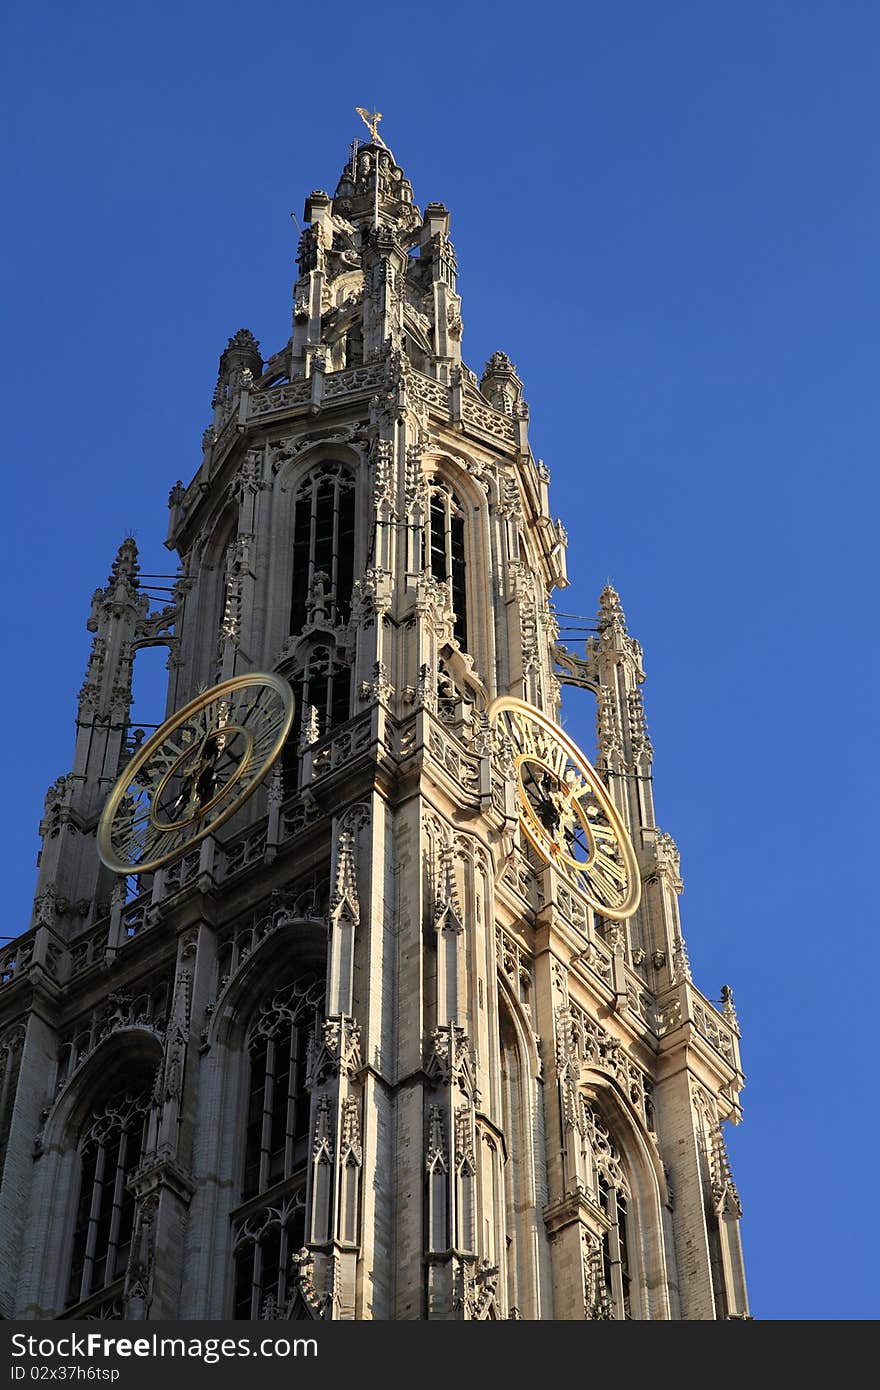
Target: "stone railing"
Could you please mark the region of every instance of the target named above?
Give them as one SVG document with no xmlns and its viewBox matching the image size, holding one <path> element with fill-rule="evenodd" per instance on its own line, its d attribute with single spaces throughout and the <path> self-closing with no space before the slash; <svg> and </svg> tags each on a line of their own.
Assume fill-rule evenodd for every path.
<svg viewBox="0 0 880 1390">
<path fill-rule="evenodd" d="M 581 935 L 595 938 L 594 927 L 594 914 L 576 894 L 562 884 L 557 889 L 557 901 L 561 914 Z"/>
<path fill-rule="evenodd" d="M 517 850 L 501 872 L 501 884 L 518 898 L 525 908 L 533 912 L 538 911 L 542 904 L 542 898 L 539 878 L 528 862 L 525 855 Z"/>
<path fill-rule="evenodd" d="M 448 418 L 451 412 L 450 401 L 450 388 L 445 384 L 414 370 L 410 370 L 407 379 L 415 395 L 435 410 Z"/>
<path fill-rule="evenodd" d="M 323 814 L 310 798 L 299 793 L 287 800 L 281 808 L 280 825 L 280 837 L 282 841 L 289 839 L 298 834 L 316 821 L 321 819 Z"/>
<path fill-rule="evenodd" d="M 344 369 L 337 372 L 325 374 L 322 392 L 322 400 L 328 400 L 340 395 L 355 394 L 365 392 L 373 392 L 386 382 L 386 365 L 384 360 L 376 363 Z"/>
<path fill-rule="evenodd" d="M 511 418 L 488 404 L 472 399 L 469 394 L 461 392 L 462 421 L 465 425 L 488 435 L 495 441 L 511 446 L 515 445 L 517 437 L 515 423 Z M 407 381 L 413 394 L 428 405 L 430 409 L 447 419 L 451 416 L 453 408 L 452 388 L 442 382 L 411 369 L 407 375 Z"/>
<path fill-rule="evenodd" d="M 215 437 L 212 445 L 211 462 L 211 472 L 215 471 L 220 462 L 226 455 L 233 442 L 238 436 L 238 417 L 237 410 L 233 410 Z"/>
<path fill-rule="evenodd" d="M 479 793 L 481 761 L 479 756 L 466 752 L 435 718 L 429 715 L 427 719 L 427 748 L 433 760 L 466 792 L 473 795 Z"/>
<path fill-rule="evenodd" d="M 226 878 L 254 864 L 264 862 L 268 835 L 266 821 L 249 830 L 247 834 L 228 844 L 224 848 L 221 862 L 215 870 L 216 878 Z"/>
<path fill-rule="evenodd" d="M 349 763 L 360 754 L 367 751 L 372 744 L 373 710 L 369 709 L 333 733 L 311 746 L 311 781 L 319 780 L 340 767 Z"/>
<path fill-rule="evenodd" d="M 339 371 L 321 373 L 251 393 L 247 398 L 245 423 L 303 405 L 328 402 L 338 397 L 372 393 L 385 384 L 387 372 L 384 361 L 343 369 Z"/>
<path fill-rule="evenodd" d="M 712 1004 L 692 988 L 691 1013 L 696 1029 L 724 1059 L 731 1065 L 739 1068 L 739 1062 L 736 1035 L 732 1029 L 717 1012 Z"/>
<path fill-rule="evenodd" d="M 73 978 L 95 965 L 103 962 L 109 941 L 110 921 L 109 916 L 103 918 L 87 932 L 75 938 L 68 948 L 69 976 Z"/>
<path fill-rule="evenodd" d="M 616 952 L 613 938 L 606 939 L 597 928 L 594 913 L 580 897 L 561 883 L 557 888 L 557 904 L 560 915 L 586 940 L 584 946 L 577 954 L 577 960 L 619 996 L 625 996 L 627 1009 L 652 1031 L 656 1031 L 657 1020 L 655 999 L 642 978 L 625 957 L 623 945 L 618 946 Z"/>
<path fill-rule="evenodd" d="M 741 1070 L 737 1033 L 708 999 L 703 996 L 690 981 L 683 981 L 678 987 L 662 996 L 655 1010 L 655 1030 L 661 1038 L 674 1032 L 685 1024 L 691 1024 L 694 1030 L 734 1069 Z"/>
<path fill-rule="evenodd" d="M 150 927 L 149 914 L 152 894 L 148 891 L 141 894 L 126 904 L 122 911 L 120 936 L 121 944 L 146 930 Z"/>
<path fill-rule="evenodd" d="M 483 405 L 465 397 L 462 404 L 462 414 L 464 423 L 490 435 L 495 439 L 508 444 L 514 444 L 516 439 L 515 425 L 512 419 L 487 404 Z"/>
<path fill-rule="evenodd" d="M 248 419 L 255 418 L 309 402 L 311 396 L 311 383 L 309 379 L 299 379 L 295 381 L 251 393 L 248 402 Z"/>
<path fill-rule="evenodd" d="M 25 933 L 11 944 L 0 951 L 0 987 L 12 982 L 14 978 L 27 968 L 32 962 L 36 935 L 36 931 L 30 931 Z"/>
<path fill-rule="evenodd" d="M 180 890 L 190 882 L 197 877 L 201 858 L 200 849 L 196 847 L 171 864 L 163 872 L 163 880 L 162 884 L 163 896 L 168 896 Z"/>
</svg>

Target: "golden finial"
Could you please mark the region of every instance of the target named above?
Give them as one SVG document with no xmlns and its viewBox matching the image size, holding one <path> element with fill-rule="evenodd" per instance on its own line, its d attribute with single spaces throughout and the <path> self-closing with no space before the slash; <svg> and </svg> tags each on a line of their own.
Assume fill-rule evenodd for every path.
<svg viewBox="0 0 880 1390">
<path fill-rule="evenodd" d="M 377 127 L 382 118 L 382 113 L 375 111 L 371 113 L 366 108 L 360 107 L 356 107 L 356 112 L 364 122 L 370 132 L 371 138 L 371 142 L 386 148 L 384 141 L 378 134 Z"/>
</svg>

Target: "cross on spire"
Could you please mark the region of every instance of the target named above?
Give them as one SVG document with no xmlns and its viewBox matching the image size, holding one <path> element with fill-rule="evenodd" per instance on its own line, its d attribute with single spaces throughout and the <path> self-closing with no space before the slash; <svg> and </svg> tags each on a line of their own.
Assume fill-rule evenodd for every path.
<svg viewBox="0 0 880 1390">
<path fill-rule="evenodd" d="M 378 123 L 383 119 L 382 113 L 377 111 L 370 112 L 365 108 L 359 106 L 355 108 L 356 112 L 364 122 L 370 132 L 371 142 L 386 148 L 384 140 L 378 135 Z"/>
</svg>

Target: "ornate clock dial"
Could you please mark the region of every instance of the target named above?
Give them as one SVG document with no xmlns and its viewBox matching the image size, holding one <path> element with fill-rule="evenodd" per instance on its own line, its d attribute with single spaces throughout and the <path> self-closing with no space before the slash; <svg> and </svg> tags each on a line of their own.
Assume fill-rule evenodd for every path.
<svg viewBox="0 0 880 1390">
<path fill-rule="evenodd" d="M 231 679 L 203 693 L 174 715 L 137 751 L 111 792 L 98 826 L 98 852 L 103 862 L 116 873 L 148 872 L 166 864 L 228 820 L 267 774 L 280 753 L 293 723 L 294 697 L 287 682 L 275 674 L 255 673 Z"/>
<path fill-rule="evenodd" d="M 570 875 L 595 911 L 608 918 L 620 921 L 635 912 L 640 900 L 640 877 L 634 851 L 625 827 L 599 775 L 569 737 L 542 712 L 515 697 L 500 697 L 490 705 L 488 719 L 508 737 L 512 746 L 517 806 L 522 831 L 541 856 Z"/>
</svg>

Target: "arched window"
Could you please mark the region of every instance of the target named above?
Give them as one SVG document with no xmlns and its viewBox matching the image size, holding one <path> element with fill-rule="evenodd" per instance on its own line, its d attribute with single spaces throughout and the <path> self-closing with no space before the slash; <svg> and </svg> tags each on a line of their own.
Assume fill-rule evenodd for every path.
<svg viewBox="0 0 880 1390">
<path fill-rule="evenodd" d="M 590 1104 L 584 1102 L 584 1126 L 588 1149 L 589 1163 L 588 1182 L 603 1218 L 595 1237 L 591 1273 L 591 1305 L 593 1316 L 625 1320 L 633 1317 L 631 1295 L 632 1283 L 630 1221 L 631 1193 L 621 1157 L 602 1118 Z"/>
<path fill-rule="evenodd" d="M 8 1141 L 20 1070 L 22 1049 L 24 1041 L 24 1028 L 18 1025 L 8 1031 L 0 1040 L 0 1181 L 2 1181 L 6 1149 Z"/>
<path fill-rule="evenodd" d="M 745 1293 L 741 1282 L 737 1277 L 741 1259 L 737 1223 L 742 1214 L 741 1202 L 734 1182 L 722 1129 L 715 1104 L 705 1092 L 697 1091 L 694 1100 L 702 1158 L 702 1179 L 705 1196 L 706 1227 L 710 1254 L 712 1282 L 717 1317 L 739 1316 L 745 1307 Z"/>
<path fill-rule="evenodd" d="M 290 680 L 302 728 L 312 718 L 316 726 L 313 730 L 314 737 L 320 737 L 338 724 L 348 719 L 350 714 L 350 694 L 351 672 L 349 667 L 336 660 L 328 647 L 316 647 L 310 650 L 304 668 Z M 310 710 L 316 711 L 313 717 Z"/>
<path fill-rule="evenodd" d="M 152 1088 L 146 1083 L 139 1089 L 124 1088 L 94 1109 L 80 1142 L 81 1179 L 76 1215 L 67 1299 L 68 1307 L 88 1299 L 124 1276 L 129 1253 L 134 1217 L 134 1199 L 127 1186 L 141 1159 Z"/>
<path fill-rule="evenodd" d="M 454 635 L 462 650 L 467 650 L 467 605 L 464 530 L 464 511 L 454 492 L 444 484 L 438 484 L 431 488 L 425 539 L 425 552 L 423 556 L 423 565 L 432 578 L 449 586 L 451 605 L 455 615 Z"/>
<path fill-rule="evenodd" d="M 310 974 L 264 997 L 247 1034 L 249 1078 L 241 1199 L 248 1207 L 240 1217 L 233 1214 L 235 1261 L 235 1317 L 244 1319 L 268 1317 L 267 1309 L 282 1308 L 287 1298 L 291 1256 L 304 1244 L 304 1205 L 309 1133 L 310 1099 L 306 1084 L 307 1047 L 324 997 L 324 982 Z"/>
<path fill-rule="evenodd" d="M 349 329 L 346 335 L 346 343 L 345 364 L 347 368 L 363 365 L 364 347 L 362 321 L 356 320 Z"/>
<path fill-rule="evenodd" d="M 236 1273 L 234 1318 L 244 1320 L 273 1319 L 283 1313 L 289 1296 L 288 1283 L 292 1257 L 305 1244 L 305 1187 L 278 1205 L 263 1208 L 243 1222 L 236 1233 L 235 1248 Z"/>
<path fill-rule="evenodd" d="M 526 1170 L 528 1124 L 523 1102 L 523 1066 L 519 1043 L 512 1017 L 502 997 L 499 1004 L 501 1083 L 501 1108 L 507 1156 L 504 1172 L 509 1306 L 520 1315 L 527 1292 L 526 1268 L 528 1253 L 530 1195 Z"/>
<path fill-rule="evenodd" d="M 293 543 L 293 571 L 290 630 L 293 635 L 301 632 L 309 616 L 309 599 L 317 576 L 325 576 L 321 581 L 328 616 L 336 624 L 345 624 L 350 616 L 354 566 L 355 526 L 355 481 L 342 464 L 329 462 L 313 470 L 298 486 L 294 506 Z"/>
</svg>

